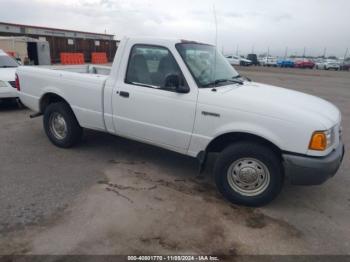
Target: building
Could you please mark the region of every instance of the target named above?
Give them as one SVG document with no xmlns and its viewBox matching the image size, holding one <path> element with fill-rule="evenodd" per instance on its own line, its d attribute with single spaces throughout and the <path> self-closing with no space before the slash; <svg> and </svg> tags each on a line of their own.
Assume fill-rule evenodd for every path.
<svg viewBox="0 0 350 262">
<path fill-rule="evenodd" d="M 118 41 L 114 40 L 114 35 L 70 30 L 37 26 L 16 24 L 0 22 L 0 36 L 23 36 L 37 39 L 41 41 L 47 41 L 49 45 L 51 60 L 52 63 L 60 63 L 60 52 L 78 52 L 83 53 L 86 62 L 91 62 L 91 52 L 105 52 L 109 61 L 113 60 L 117 47 Z"/>
<path fill-rule="evenodd" d="M 43 65 L 50 65 L 51 63 L 50 51 L 49 44 L 46 40 L 27 37 L 25 36 L 11 36 L 7 37 L 3 36 L 0 36 L 0 47 L 3 51 L 7 52 L 16 58 L 16 60 L 20 60 L 22 64 Z"/>
</svg>

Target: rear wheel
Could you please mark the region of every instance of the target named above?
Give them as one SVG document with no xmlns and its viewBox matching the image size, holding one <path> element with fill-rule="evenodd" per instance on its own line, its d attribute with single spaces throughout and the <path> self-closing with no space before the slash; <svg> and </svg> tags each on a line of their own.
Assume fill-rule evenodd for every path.
<svg viewBox="0 0 350 262">
<path fill-rule="evenodd" d="M 279 193 L 282 187 L 284 177 L 280 159 L 272 150 L 265 146 L 249 142 L 240 142 L 227 147 L 220 154 L 215 165 L 214 171 L 216 184 L 220 192 L 230 201 L 236 204 L 251 206 L 261 206 L 266 204 L 273 200 Z"/>
<path fill-rule="evenodd" d="M 69 105 L 63 102 L 50 104 L 45 110 L 43 121 L 44 127 L 46 134 L 52 143 L 59 147 L 66 148 L 71 147 L 81 140 L 82 133 L 82 129 L 76 119 L 74 114 Z"/>
</svg>

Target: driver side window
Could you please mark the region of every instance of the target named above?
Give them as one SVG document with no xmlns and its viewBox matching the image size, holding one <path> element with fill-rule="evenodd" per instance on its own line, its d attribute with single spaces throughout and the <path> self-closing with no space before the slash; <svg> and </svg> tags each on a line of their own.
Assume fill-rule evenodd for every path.
<svg viewBox="0 0 350 262">
<path fill-rule="evenodd" d="M 178 76 L 181 80 L 179 85 L 185 85 L 184 77 L 176 61 L 168 49 L 163 47 L 147 45 L 135 45 L 132 49 L 130 55 L 125 82 L 129 84 L 145 86 L 146 87 L 157 88 L 171 91 L 175 91 L 176 87 L 172 80 L 174 75 Z"/>
</svg>

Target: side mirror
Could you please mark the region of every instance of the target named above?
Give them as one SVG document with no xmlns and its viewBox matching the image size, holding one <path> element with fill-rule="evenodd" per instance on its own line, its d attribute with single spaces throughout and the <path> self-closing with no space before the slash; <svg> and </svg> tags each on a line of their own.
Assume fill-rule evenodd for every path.
<svg viewBox="0 0 350 262">
<path fill-rule="evenodd" d="M 177 74 L 170 74 L 165 77 L 164 86 L 164 88 L 167 89 L 173 90 L 179 93 L 187 93 L 191 90 L 189 88 L 185 83 L 185 82 L 183 78 Z"/>
</svg>

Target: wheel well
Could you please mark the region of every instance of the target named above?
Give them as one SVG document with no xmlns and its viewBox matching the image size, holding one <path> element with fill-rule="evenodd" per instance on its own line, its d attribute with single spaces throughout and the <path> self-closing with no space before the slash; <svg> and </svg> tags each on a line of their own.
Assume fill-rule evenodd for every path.
<svg viewBox="0 0 350 262">
<path fill-rule="evenodd" d="M 40 112 L 43 113 L 44 113 L 47 106 L 53 103 L 62 102 L 64 102 L 68 104 L 69 105 L 67 101 L 65 99 L 58 95 L 53 93 L 46 93 L 40 100 Z"/>
<path fill-rule="evenodd" d="M 233 133 L 229 133 L 221 135 L 216 138 L 210 142 L 206 149 L 207 154 L 208 153 L 213 152 L 220 152 L 228 146 L 228 145 L 238 141 L 240 142 L 244 141 L 255 142 L 266 146 L 273 150 L 274 152 L 280 156 L 281 156 L 281 149 L 274 144 L 268 140 L 259 136 L 247 133 L 237 132 Z"/>
</svg>

